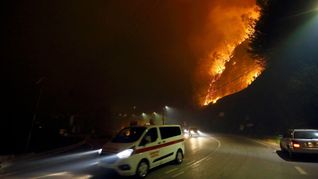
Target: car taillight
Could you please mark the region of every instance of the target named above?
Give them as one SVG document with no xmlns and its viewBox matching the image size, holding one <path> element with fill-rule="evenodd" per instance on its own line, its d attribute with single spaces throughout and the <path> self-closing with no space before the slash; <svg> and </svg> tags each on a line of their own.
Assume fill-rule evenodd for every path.
<svg viewBox="0 0 318 179">
<path fill-rule="evenodd" d="M 300 144 L 294 141 L 293 140 L 292 145 L 294 148 L 300 148 Z"/>
</svg>

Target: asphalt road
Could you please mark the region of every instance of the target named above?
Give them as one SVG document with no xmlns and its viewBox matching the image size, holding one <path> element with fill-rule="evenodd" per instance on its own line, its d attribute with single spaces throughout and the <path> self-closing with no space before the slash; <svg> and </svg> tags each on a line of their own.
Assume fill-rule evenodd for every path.
<svg viewBox="0 0 318 179">
<path fill-rule="evenodd" d="M 168 178 L 191 179 L 195 178 L 204 179 L 223 179 L 235 179 L 239 178 L 246 179 L 266 179 L 270 178 L 289 179 L 295 178 L 299 179 L 304 178 L 318 178 L 318 156 L 297 156 L 292 161 L 282 154 L 275 148 L 259 141 L 241 137 L 226 135 L 208 135 L 206 136 L 188 138 L 186 141 L 186 153 L 184 161 L 181 165 L 177 165 L 170 163 L 152 170 L 147 177 L 149 179 Z M 1 178 L 31 178 L 35 179 L 62 178 L 118 178 L 119 176 L 96 166 L 97 158 L 96 151 L 87 151 L 81 150 L 60 156 L 49 157 L 36 160 L 25 161 L 19 164 L 13 165 L 9 171 L 0 177 Z"/>
</svg>

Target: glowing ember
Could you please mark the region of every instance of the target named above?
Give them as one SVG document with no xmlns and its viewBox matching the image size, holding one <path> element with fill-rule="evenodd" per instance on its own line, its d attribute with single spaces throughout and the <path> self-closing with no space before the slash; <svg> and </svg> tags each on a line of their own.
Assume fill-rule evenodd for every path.
<svg viewBox="0 0 318 179">
<path fill-rule="evenodd" d="M 201 61 L 200 74 L 199 79 L 201 84 L 199 84 L 200 101 L 200 105 L 207 105 L 211 103 L 215 103 L 220 99 L 225 96 L 235 93 L 244 89 L 248 86 L 261 74 L 264 69 L 264 64 L 261 59 L 253 59 L 248 52 L 249 44 L 248 40 L 254 33 L 255 22 L 259 19 L 260 11 L 255 1 L 249 0 L 243 5 L 239 5 L 233 1 L 220 1 L 218 6 L 212 6 L 210 15 L 205 32 L 207 32 L 207 37 L 211 37 L 211 43 L 202 41 L 202 42 L 211 45 L 209 52 Z M 203 71 L 209 72 L 204 75 Z M 217 41 L 213 38 L 217 36 Z"/>
</svg>

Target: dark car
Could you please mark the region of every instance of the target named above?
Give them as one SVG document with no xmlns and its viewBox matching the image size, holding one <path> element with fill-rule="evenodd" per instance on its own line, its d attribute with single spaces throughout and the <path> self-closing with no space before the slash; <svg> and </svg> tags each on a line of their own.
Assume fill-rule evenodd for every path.
<svg viewBox="0 0 318 179">
<path fill-rule="evenodd" d="M 283 136 L 280 142 L 280 147 L 282 152 L 284 152 L 288 153 L 290 157 L 295 153 L 301 153 L 318 154 L 318 130 L 314 129 L 291 129 L 286 132 Z"/>
</svg>

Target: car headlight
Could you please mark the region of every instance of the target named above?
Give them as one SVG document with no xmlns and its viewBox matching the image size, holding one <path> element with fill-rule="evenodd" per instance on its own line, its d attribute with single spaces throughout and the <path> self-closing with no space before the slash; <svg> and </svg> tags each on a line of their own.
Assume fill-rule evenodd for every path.
<svg viewBox="0 0 318 179">
<path fill-rule="evenodd" d="M 117 157 L 123 159 L 121 158 L 126 158 L 130 157 L 133 152 L 133 149 L 127 149 L 125 150 L 120 152 L 116 154 Z"/>
<path fill-rule="evenodd" d="M 98 149 L 100 150 L 97 150 L 98 154 L 102 154 L 102 149 Z"/>
</svg>

